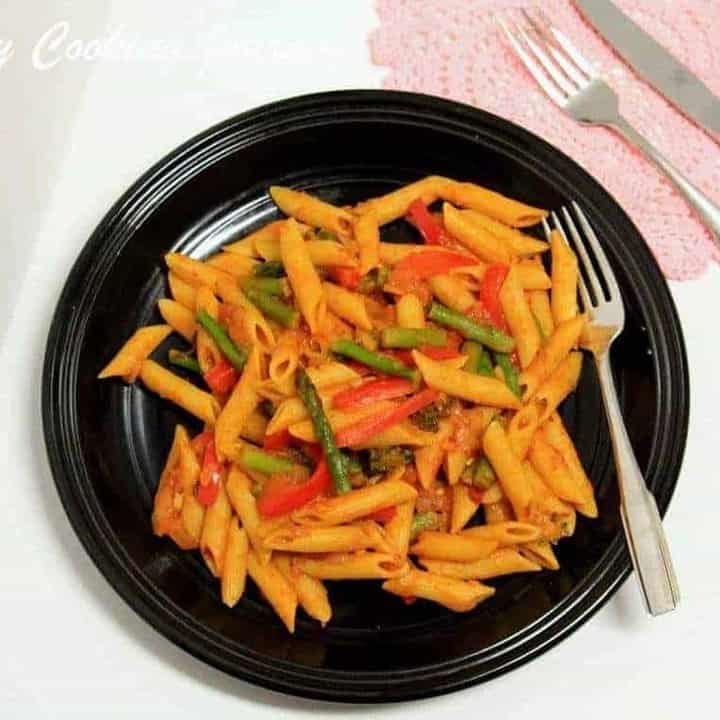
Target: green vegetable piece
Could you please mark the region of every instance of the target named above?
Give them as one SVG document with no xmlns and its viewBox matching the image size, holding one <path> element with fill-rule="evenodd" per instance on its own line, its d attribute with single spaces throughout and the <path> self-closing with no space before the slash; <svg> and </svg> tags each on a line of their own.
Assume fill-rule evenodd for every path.
<svg viewBox="0 0 720 720">
<path fill-rule="evenodd" d="M 272 295 L 280 296 L 284 295 L 286 286 L 284 280 L 280 278 L 268 277 L 247 277 L 241 283 L 241 287 L 245 290 L 252 289 Z"/>
<path fill-rule="evenodd" d="M 396 359 L 369 350 L 356 343 L 346 339 L 339 339 L 330 344 L 330 350 L 334 353 L 354 360 L 386 374 L 405 378 L 415 382 L 419 380 L 419 373 Z"/>
<path fill-rule="evenodd" d="M 387 281 L 390 275 L 389 267 L 381 266 L 372 270 L 362 277 L 358 286 L 358 292 L 365 294 L 370 294 L 377 291 L 382 290 L 382 288 Z"/>
<path fill-rule="evenodd" d="M 381 337 L 381 346 L 388 348 L 400 348 L 405 349 L 418 348 L 424 345 L 429 345 L 435 347 L 443 347 L 447 345 L 447 331 L 437 328 L 424 328 L 420 329 L 414 328 L 390 327 L 382 330 Z"/>
<path fill-rule="evenodd" d="M 492 350 L 505 353 L 511 352 L 515 346 L 514 339 L 493 326 L 479 324 L 464 315 L 449 308 L 437 302 L 432 302 L 428 315 L 429 319 L 457 330 L 466 338 L 480 343 Z"/>
<path fill-rule="evenodd" d="M 371 448 L 368 452 L 368 469 L 371 475 L 375 475 L 388 472 L 394 468 L 406 465 L 413 461 L 414 456 L 411 449 L 400 446 L 391 446 L 383 448 Z"/>
<path fill-rule="evenodd" d="M 464 367 L 466 371 L 476 374 L 489 376 L 493 376 L 493 367 L 491 359 L 488 352 L 478 343 L 474 341 L 465 341 L 461 348 L 462 353 L 467 355 L 467 360 Z"/>
<path fill-rule="evenodd" d="M 197 316 L 197 320 L 213 339 L 222 353 L 233 366 L 238 370 L 242 370 L 247 359 L 248 352 L 245 347 L 236 345 L 229 336 L 224 328 L 208 314 L 205 310 L 201 310 Z"/>
<path fill-rule="evenodd" d="M 506 384 L 516 396 L 521 397 L 522 393 L 520 386 L 518 373 L 513 366 L 508 355 L 504 353 L 495 353 L 494 356 L 496 364 L 501 368 Z"/>
<path fill-rule="evenodd" d="M 427 432 L 438 432 L 440 415 L 438 408 L 435 404 L 431 404 L 410 415 L 409 420 L 420 429 Z"/>
<path fill-rule="evenodd" d="M 321 400 L 316 389 L 306 371 L 301 368 L 297 372 L 297 386 L 298 392 L 310 415 L 315 434 L 324 452 L 337 494 L 349 492 L 352 488 L 348 475 L 345 457 L 337 447 L 329 421 L 324 411 Z"/>
<path fill-rule="evenodd" d="M 483 456 L 478 459 L 475 463 L 473 469 L 472 483 L 474 486 L 486 489 L 490 488 L 496 481 L 496 477 L 493 469 L 488 460 Z"/>
<path fill-rule="evenodd" d="M 198 374 L 202 374 L 201 368 L 196 358 L 190 352 L 183 352 L 176 349 L 171 349 L 168 353 L 168 360 L 170 364 Z"/>
<path fill-rule="evenodd" d="M 299 313 L 289 305 L 276 297 L 265 292 L 256 289 L 252 287 L 245 287 L 245 294 L 252 303 L 261 310 L 263 314 L 272 320 L 287 328 L 296 328 L 299 322 Z"/>
<path fill-rule="evenodd" d="M 254 272 L 255 277 L 282 278 L 285 274 L 284 265 L 279 261 L 268 261 L 255 265 Z"/>
<path fill-rule="evenodd" d="M 414 541 L 422 531 L 432 529 L 438 526 L 439 521 L 439 517 L 437 513 L 432 511 L 417 513 L 414 517 L 411 526 L 410 539 Z"/>
<path fill-rule="evenodd" d="M 336 234 L 330 231 L 324 229 L 320 229 L 314 234 L 318 240 L 328 241 L 339 242 L 339 240 Z"/>
<path fill-rule="evenodd" d="M 254 448 L 247 447 L 242 451 L 241 458 L 241 463 L 246 469 L 268 475 L 276 473 L 288 472 L 293 469 L 294 463 L 288 459 L 273 455 Z"/>
</svg>

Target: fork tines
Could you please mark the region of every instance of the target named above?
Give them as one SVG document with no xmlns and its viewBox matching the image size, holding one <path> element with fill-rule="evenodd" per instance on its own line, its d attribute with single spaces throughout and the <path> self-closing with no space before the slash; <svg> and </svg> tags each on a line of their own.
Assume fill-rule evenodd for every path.
<svg viewBox="0 0 720 720">
<path fill-rule="evenodd" d="M 535 8 L 531 10 L 507 11 L 498 15 L 497 19 L 516 53 L 541 87 L 558 105 L 564 106 L 572 96 L 586 87 L 597 74 L 591 63 L 586 60 L 566 35 L 552 25 L 542 10 Z"/>
</svg>

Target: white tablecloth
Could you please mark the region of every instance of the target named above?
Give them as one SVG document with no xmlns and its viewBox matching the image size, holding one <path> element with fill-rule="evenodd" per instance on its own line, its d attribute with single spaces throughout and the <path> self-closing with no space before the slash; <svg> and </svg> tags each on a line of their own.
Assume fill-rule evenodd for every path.
<svg viewBox="0 0 720 720">
<path fill-rule="evenodd" d="M 691 367 L 692 411 L 686 459 L 666 524 L 684 597 L 680 612 L 654 620 L 645 616 L 634 581 L 630 580 L 600 613 L 563 643 L 530 664 L 480 687 L 419 703 L 360 709 L 299 700 L 259 689 L 215 671 L 170 644 L 136 616 L 98 573 L 80 546 L 60 506 L 47 465 L 40 421 L 41 364 L 50 318 L 64 279 L 84 242 L 108 207 L 146 167 L 189 136 L 228 116 L 273 99 L 327 89 L 380 86 L 383 71 L 370 64 L 365 36 L 377 21 L 370 0 L 162 2 L 124 1 L 22 3 L 18 0 L 0 8 L 0 64 L 4 39 L 15 37 L 15 52 L 0 68 L 4 132 L 0 137 L 5 179 L 0 208 L 3 248 L 11 259 L 1 265 L 0 286 L 8 327 L 0 352 L 0 456 L 4 472 L 0 522 L 5 546 L 0 589 L 0 718 L 159 717 L 309 717 L 313 714 L 424 718 L 452 711 L 498 717 L 520 717 L 524 711 L 536 719 L 632 717 L 678 718 L 693 706 L 714 714 L 717 673 L 715 647 L 720 635 L 717 533 L 720 486 L 716 474 L 719 336 L 713 318 L 720 301 L 720 273 L 715 266 L 699 281 L 671 285 L 684 327 Z M 138 47 L 143 59 L 110 57 L 96 60 L 68 60 L 71 41 L 115 38 Z M 46 46 L 38 64 L 61 60 L 43 72 L 32 67 L 32 49 L 44 31 L 63 18 L 69 22 L 68 36 L 56 49 Z"/>
</svg>

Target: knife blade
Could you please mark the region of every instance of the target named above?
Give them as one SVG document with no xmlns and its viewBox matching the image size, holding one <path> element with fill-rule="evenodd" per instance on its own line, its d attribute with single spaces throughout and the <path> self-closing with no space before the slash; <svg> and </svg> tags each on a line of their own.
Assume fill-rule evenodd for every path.
<svg viewBox="0 0 720 720">
<path fill-rule="evenodd" d="M 720 99 L 712 93 L 704 83 L 612 3 L 608 0 L 574 0 L 575 4 L 585 17 L 613 48 L 622 59 L 642 78 L 693 121 L 711 132 L 720 133 Z"/>
</svg>

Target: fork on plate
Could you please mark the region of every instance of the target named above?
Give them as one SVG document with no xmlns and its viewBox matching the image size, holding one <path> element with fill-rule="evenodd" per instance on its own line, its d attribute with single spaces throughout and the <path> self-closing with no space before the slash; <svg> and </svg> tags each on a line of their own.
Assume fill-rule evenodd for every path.
<svg viewBox="0 0 720 720">
<path fill-rule="evenodd" d="M 621 498 L 621 515 L 630 552 L 647 609 L 654 616 L 676 609 L 679 603 L 679 590 L 662 524 L 654 498 L 647 487 L 635 457 L 622 417 L 612 374 L 609 355 L 610 345 L 624 329 L 625 311 L 618 284 L 604 251 L 587 218 L 577 203 L 572 202 L 570 208 L 564 207 L 557 213 L 551 213 L 552 225 L 576 252 L 580 267 L 578 286 L 582 309 L 588 316 L 589 329 L 603 339 L 589 347 L 595 360 L 610 433 Z M 543 219 L 545 234 L 550 239 L 551 228 L 549 223 Z"/>
<path fill-rule="evenodd" d="M 553 26 L 541 11 L 529 12 L 523 9 L 518 13 L 508 11 L 498 15 L 497 20 L 520 59 L 547 95 L 569 115 L 581 123 L 605 126 L 615 131 L 639 149 L 666 174 L 697 212 L 717 243 L 720 247 L 720 209 L 679 171 L 619 113 L 617 94 L 599 76 L 592 64 L 580 52 L 564 33 Z"/>
</svg>

